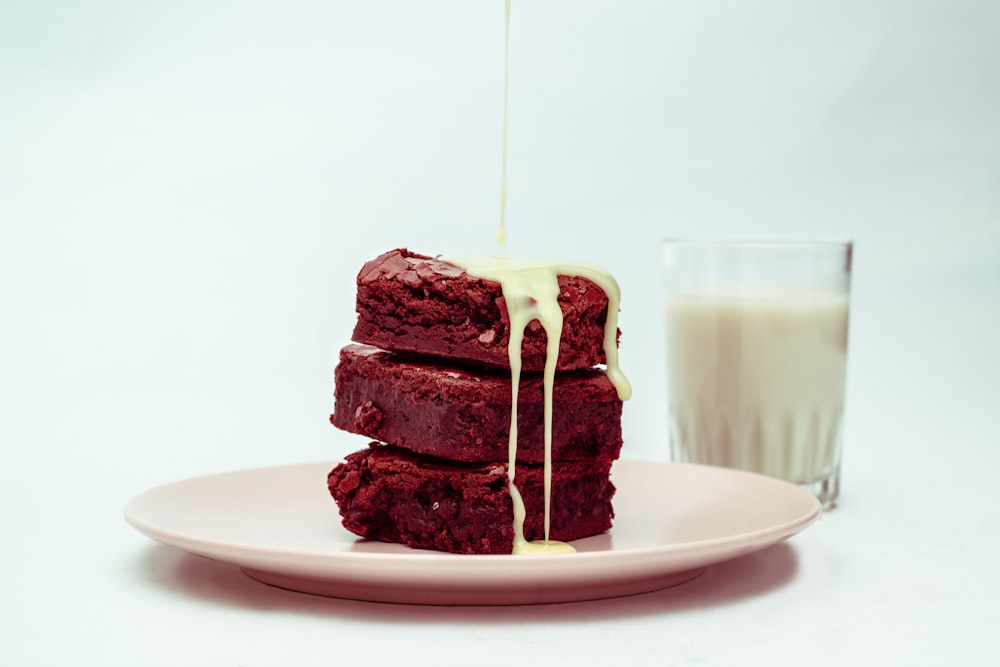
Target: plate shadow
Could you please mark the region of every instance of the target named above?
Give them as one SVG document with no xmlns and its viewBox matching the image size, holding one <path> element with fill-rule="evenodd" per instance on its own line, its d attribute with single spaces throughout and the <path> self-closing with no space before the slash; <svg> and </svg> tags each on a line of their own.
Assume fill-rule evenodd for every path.
<svg viewBox="0 0 1000 667">
<path fill-rule="evenodd" d="M 133 561 L 134 577 L 168 593 L 231 607 L 298 613 L 318 617 L 364 619 L 374 621 L 431 624 L 441 622 L 467 624 L 534 621 L 616 619 L 645 615 L 667 614 L 730 604 L 771 593 L 793 582 L 799 567 L 797 551 L 784 542 L 764 550 L 711 566 L 695 579 L 671 588 L 625 597 L 591 601 L 521 606 L 467 606 L 459 607 L 412 605 L 366 602 L 317 596 L 268 586 L 248 577 L 236 566 L 218 562 L 158 543 L 147 546 Z"/>
</svg>

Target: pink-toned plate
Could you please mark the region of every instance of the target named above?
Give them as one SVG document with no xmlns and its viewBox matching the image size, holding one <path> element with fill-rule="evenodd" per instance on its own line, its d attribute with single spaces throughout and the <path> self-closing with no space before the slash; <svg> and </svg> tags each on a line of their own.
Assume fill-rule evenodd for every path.
<svg viewBox="0 0 1000 667">
<path fill-rule="evenodd" d="M 576 541 L 576 554 L 467 556 L 427 551 L 361 540 L 341 527 L 338 512 L 324 485 L 331 463 L 317 463 L 240 471 L 189 479 L 154 488 L 133 499 L 125 508 L 125 519 L 139 531 L 156 540 L 208 558 L 237 565 L 251 578 L 287 589 L 328 596 L 374 601 L 426 604 L 492 605 L 564 602 L 624 596 L 666 588 L 694 578 L 708 566 L 776 544 L 803 530 L 820 516 L 820 505 L 812 495 L 789 483 L 751 473 L 699 465 L 620 460 L 613 469 L 616 518 L 612 532 Z"/>
</svg>

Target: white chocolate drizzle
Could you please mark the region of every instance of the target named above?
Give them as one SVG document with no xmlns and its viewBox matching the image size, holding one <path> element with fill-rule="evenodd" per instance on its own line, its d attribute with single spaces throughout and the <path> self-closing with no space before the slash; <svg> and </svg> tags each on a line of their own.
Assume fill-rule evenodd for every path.
<svg viewBox="0 0 1000 667">
<path fill-rule="evenodd" d="M 599 286 L 607 296 L 608 304 L 603 340 L 608 377 L 614 385 L 621 401 L 631 397 L 631 388 L 618 363 L 617 337 L 620 288 L 612 276 L 599 268 L 548 261 L 485 255 L 444 258 L 449 262 L 461 267 L 470 275 L 496 281 L 501 285 L 510 323 L 508 354 L 511 371 L 512 396 L 508 456 L 508 485 L 514 508 L 514 536 L 513 553 L 562 553 L 576 551 L 571 545 L 549 539 L 550 529 L 552 455 L 552 395 L 563 322 L 562 310 L 558 302 L 559 290 L 558 275 L 585 277 Z M 544 540 L 529 542 L 524 538 L 523 525 L 526 514 L 525 506 L 515 483 L 517 443 L 517 410 L 524 330 L 534 320 L 538 320 L 546 334 L 546 355 L 543 376 L 544 398 L 544 457 L 543 478 L 544 500 Z"/>
<path fill-rule="evenodd" d="M 507 240 L 506 224 L 507 188 L 508 133 L 508 100 L 509 78 L 509 49 L 510 15 L 511 5 L 509 0 L 505 0 L 504 62 L 503 95 L 502 155 L 499 218 L 499 227 L 497 235 L 497 243 L 500 250 L 504 250 Z"/>
</svg>

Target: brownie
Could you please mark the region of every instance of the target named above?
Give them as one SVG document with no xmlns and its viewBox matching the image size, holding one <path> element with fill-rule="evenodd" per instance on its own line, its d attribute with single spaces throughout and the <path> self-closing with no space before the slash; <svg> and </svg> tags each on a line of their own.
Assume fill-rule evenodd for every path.
<svg viewBox="0 0 1000 667">
<path fill-rule="evenodd" d="M 421 455 L 393 446 L 374 443 L 367 449 L 352 453 L 328 474 L 328 488 L 338 506 L 346 529 L 368 539 L 403 544 L 413 547 L 469 554 L 510 554 L 513 546 L 512 502 L 507 485 L 507 465 L 503 463 L 468 464 Z M 609 530 L 613 513 L 611 501 L 615 489 L 609 478 L 610 463 L 561 462 L 553 469 L 550 539 L 570 541 Z M 515 482 L 528 509 L 523 531 L 527 540 L 543 539 L 543 469 L 541 465 L 518 465 Z"/>
<path fill-rule="evenodd" d="M 470 370 L 424 358 L 407 357 L 363 345 L 351 344 L 342 349 L 335 373 L 335 407 L 330 421 L 339 428 L 421 453 L 459 461 L 476 462 L 507 461 L 511 411 L 511 380 L 509 371 Z M 622 403 L 602 368 L 556 373 L 553 392 L 552 456 L 555 461 L 582 460 L 605 462 L 617 459 L 622 445 L 621 430 Z M 541 374 L 523 374 L 519 385 L 517 458 L 519 462 L 544 462 L 543 384 Z"/>
<path fill-rule="evenodd" d="M 472 276 L 455 264 L 396 248 L 366 263 L 358 274 L 356 307 L 359 316 L 351 339 L 387 350 L 429 355 L 491 367 L 509 368 L 508 345 L 511 324 L 499 282 Z M 608 299 L 600 287 L 585 277 L 559 276 L 559 301 L 564 319 L 556 370 L 576 370 L 605 363 L 603 345 Z M 546 354 L 546 334 L 538 321 L 534 320 L 526 327 L 522 349 L 522 369 L 528 371 L 543 371 Z"/>
</svg>

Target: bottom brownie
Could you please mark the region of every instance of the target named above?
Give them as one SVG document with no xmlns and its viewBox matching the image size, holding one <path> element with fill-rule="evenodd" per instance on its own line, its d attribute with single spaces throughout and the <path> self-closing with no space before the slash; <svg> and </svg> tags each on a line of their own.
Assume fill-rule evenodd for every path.
<svg viewBox="0 0 1000 667">
<path fill-rule="evenodd" d="M 412 453 L 398 447 L 373 443 L 369 448 L 351 454 L 328 474 L 328 488 L 339 508 L 345 528 L 365 538 L 421 548 L 469 554 L 511 554 L 513 543 L 512 503 L 507 486 L 506 463 L 465 464 Z M 603 532 L 611 528 L 613 485 L 609 478 L 610 462 L 593 467 L 589 462 L 571 461 L 553 463 L 550 539 L 569 541 Z M 526 540 L 543 540 L 543 469 L 541 465 L 518 465 L 515 482 L 523 498 L 527 513 L 524 526 Z"/>
</svg>

